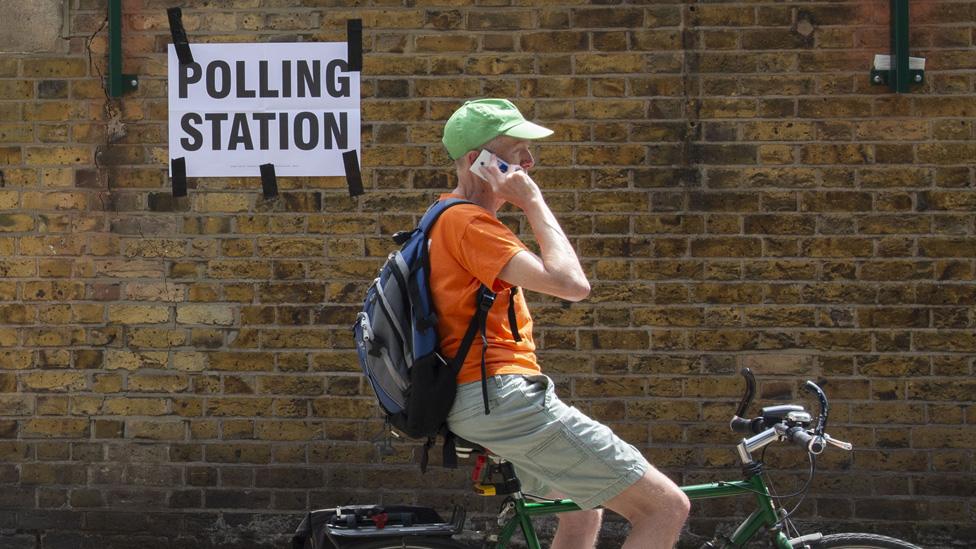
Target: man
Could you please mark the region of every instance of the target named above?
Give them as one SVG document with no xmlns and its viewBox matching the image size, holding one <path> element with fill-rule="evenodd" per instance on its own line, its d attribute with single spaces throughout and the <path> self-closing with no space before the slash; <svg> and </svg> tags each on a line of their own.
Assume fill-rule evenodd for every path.
<svg viewBox="0 0 976 549">
<path fill-rule="evenodd" d="M 477 337 L 458 375 L 458 393 L 447 424 L 456 435 L 482 445 L 516 465 L 525 493 L 572 498 L 585 510 L 561 515 L 552 548 L 594 548 L 602 518 L 599 505 L 617 512 L 632 524 L 625 549 L 672 548 L 690 509 L 688 499 L 673 482 L 649 464 L 637 450 L 614 435 L 611 430 L 558 400 L 552 381 L 541 374 L 534 351 L 531 317 L 521 292 L 512 292 L 515 286 L 576 302 L 589 295 L 590 286 L 576 253 L 529 173 L 534 164 L 530 143 L 554 132 L 524 119 L 513 103 L 502 99 L 467 101 L 445 124 L 443 142 L 455 164 L 458 181 L 456 188 L 440 198 L 459 197 L 475 203 L 448 208 L 435 225 L 430 237 L 431 283 L 442 353 L 453 357 L 474 312 L 476 291 L 483 284 L 498 294 L 487 321 L 487 349 Z M 533 254 L 495 215 L 506 202 L 523 211 L 542 255 Z M 469 170 L 483 148 L 493 154 L 483 171 L 485 179 Z M 482 397 L 481 369 L 483 356 L 488 376 L 487 390 L 490 413 L 486 415 Z"/>
</svg>

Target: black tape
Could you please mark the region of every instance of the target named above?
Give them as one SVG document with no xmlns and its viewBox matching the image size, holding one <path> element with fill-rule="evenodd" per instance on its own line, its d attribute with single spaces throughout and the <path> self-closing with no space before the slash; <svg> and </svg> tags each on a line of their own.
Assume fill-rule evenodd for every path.
<svg viewBox="0 0 976 549">
<path fill-rule="evenodd" d="M 362 19 L 352 19 L 347 21 L 347 54 L 348 70 L 352 72 L 362 72 L 363 55 L 362 52 L 363 48 L 362 43 Z"/>
<path fill-rule="evenodd" d="M 260 165 L 260 170 L 262 182 L 263 194 L 266 199 L 272 198 L 278 195 L 278 190 L 274 165 L 270 163 Z"/>
<path fill-rule="evenodd" d="M 172 192 L 173 197 L 183 197 L 187 196 L 186 167 L 185 157 L 171 159 L 171 166 Z"/>
<path fill-rule="evenodd" d="M 343 152 L 342 154 L 349 194 L 352 197 L 364 194 L 364 192 L 358 158 L 356 150 Z"/>
<path fill-rule="evenodd" d="M 167 8 L 167 11 L 172 39 L 180 64 L 183 65 L 193 63 L 194 61 L 189 45 L 188 38 L 182 22 L 182 13 L 179 7 Z"/>
</svg>

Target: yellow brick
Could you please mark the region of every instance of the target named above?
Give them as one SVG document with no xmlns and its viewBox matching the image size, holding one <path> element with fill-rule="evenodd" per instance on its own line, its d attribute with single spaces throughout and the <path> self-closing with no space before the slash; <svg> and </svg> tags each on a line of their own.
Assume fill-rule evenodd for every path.
<svg viewBox="0 0 976 549">
<path fill-rule="evenodd" d="M 25 105 L 23 116 L 23 120 L 27 121 L 42 122 L 49 122 L 73 120 L 82 118 L 86 115 L 76 105 L 68 102 L 43 102 L 41 103 L 29 103 Z M 38 125 L 38 130 L 39 136 L 44 130 L 59 129 L 66 131 L 67 127 L 63 125 L 53 126 L 42 126 Z"/>
<path fill-rule="evenodd" d="M 15 208 L 19 204 L 20 198 L 20 193 L 16 191 L 6 191 L 0 190 L 0 210 L 6 210 Z M 10 175 L 7 175 L 7 181 L 10 182 Z M 4 173 L 10 174 L 9 170 Z"/>
<path fill-rule="evenodd" d="M 139 305 L 110 305 L 108 313 L 110 322 L 125 324 L 155 324 L 168 322 L 170 318 L 170 308 L 165 306 Z"/>
<path fill-rule="evenodd" d="M 270 371 L 274 370 L 274 355 L 270 353 L 241 353 L 217 352 L 209 355 L 211 369 L 216 370 L 241 372 L 254 371 Z"/>
<path fill-rule="evenodd" d="M 34 365 L 33 351 L 4 350 L 0 352 L 0 370 L 21 370 L 30 368 Z"/>
<path fill-rule="evenodd" d="M 212 278 L 219 279 L 231 278 L 234 279 L 267 279 L 271 273 L 271 265 L 266 262 L 257 262 L 249 260 L 215 260 L 208 262 L 207 267 L 208 276 Z"/>
<path fill-rule="evenodd" d="M 186 256 L 186 240 L 178 239 L 161 239 L 143 238 L 141 239 L 123 239 L 121 242 L 123 248 L 123 252 L 126 257 L 172 258 L 178 258 Z"/>
<path fill-rule="evenodd" d="M 301 421 L 260 421 L 255 423 L 255 434 L 257 438 L 263 440 L 286 441 L 305 441 L 321 439 L 322 429 L 321 424 Z"/>
<path fill-rule="evenodd" d="M 104 397 L 98 396 L 81 396 L 73 395 L 70 400 L 70 410 L 72 415 L 84 415 L 88 416 L 100 414 L 101 409 L 104 401 Z"/>
<path fill-rule="evenodd" d="M 160 420 L 129 420 L 126 424 L 126 432 L 128 436 L 134 439 L 165 440 L 173 441 L 178 440 L 184 440 L 186 429 L 184 421 Z"/>
<path fill-rule="evenodd" d="M 78 300 L 84 298 L 84 284 L 71 282 L 61 281 L 54 282 L 46 281 L 28 282 L 24 283 L 23 292 L 24 298 L 29 300 L 48 301 L 54 300 L 61 301 L 65 301 Z"/>
<path fill-rule="evenodd" d="M 59 57 L 55 58 L 44 58 L 32 59 L 28 62 L 23 63 L 23 76 L 37 78 L 64 77 L 79 77 L 87 75 L 88 59 L 80 57 L 72 58 Z"/>
<path fill-rule="evenodd" d="M 25 389 L 33 391 L 84 391 L 87 387 L 86 375 L 82 372 L 63 372 L 55 371 L 47 372 L 43 371 L 41 372 L 34 372 L 21 376 L 20 381 Z"/>
<path fill-rule="evenodd" d="M 193 211 L 204 213 L 209 212 L 245 212 L 251 209 L 252 198 L 245 194 L 213 193 L 204 193 L 193 196 L 194 202 Z"/>
<path fill-rule="evenodd" d="M 39 321 L 45 324 L 66 324 L 70 322 L 71 318 L 71 310 L 69 305 L 63 304 L 46 307 L 42 307 L 38 308 Z"/>
<path fill-rule="evenodd" d="M 21 435 L 26 438 L 59 438 L 66 437 L 71 438 L 86 437 L 89 432 L 89 421 L 86 419 L 74 418 L 33 418 L 25 421 L 21 431 Z"/>
<path fill-rule="evenodd" d="M 32 143 L 34 140 L 34 126 L 30 124 L 0 124 L 0 143 Z M 0 97 L 3 97 L 2 92 L 0 92 Z"/>
<path fill-rule="evenodd" d="M 439 35 L 417 36 L 415 39 L 415 45 L 416 51 L 424 53 L 432 53 L 455 52 L 473 53 L 477 47 L 477 38 L 471 35 L 453 34 L 437 34 Z"/>
<path fill-rule="evenodd" d="M 0 77 L 12 77 L 17 76 L 19 60 L 13 56 L 9 56 L 4 58 L 0 58 Z"/>
<path fill-rule="evenodd" d="M 524 74 L 529 74 L 533 73 L 534 61 L 533 57 L 525 55 L 513 55 L 505 55 L 486 57 L 473 57 L 468 59 L 464 70 L 470 74 L 483 75 Z"/>
<path fill-rule="evenodd" d="M 207 356 L 205 353 L 192 351 L 181 351 L 173 354 L 173 368 L 180 371 L 195 372 L 200 372 L 206 370 Z"/>
<path fill-rule="evenodd" d="M 129 391 L 140 392 L 152 392 L 173 393 L 186 391 L 189 385 L 189 380 L 185 375 L 175 374 L 133 374 L 129 376 L 127 387 Z"/>
<path fill-rule="evenodd" d="M 70 259 L 53 258 L 51 259 L 43 259 L 38 261 L 38 271 L 41 276 L 47 278 L 66 278 L 71 276 L 73 263 Z"/>
<path fill-rule="evenodd" d="M 206 449 L 206 459 L 208 462 L 225 463 L 266 463 L 270 462 L 271 452 L 269 445 L 265 444 L 256 445 L 252 444 L 245 445 L 224 443 L 219 445 L 208 445 Z"/>
<path fill-rule="evenodd" d="M 158 348 L 162 349 L 181 346 L 186 344 L 187 340 L 187 334 L 185 330 L 181 329 L 151 328 L 143 327 L 126 328 L 129 334 L 129 345 L 134 347 L 149 348 Z"/>
<path fill-rule="evenodd" d="M 92 164 L 92 149 L 85 147 L 65 147 L 28 147 L 25 151 L 25 162 L 29 165 L 70 165 L 87 166 Z"/>
<path fill-rule="evenodd" d="M 93 378 L 92 391 L 102 393 L 118 393 L 122 391 L 123 379 L 121 375 L 113 374 L 96 374 Z M 100 402 L 97 409 L 89 413 L 89 415 L 96 415 L 101 408 Z"/>
<path fill-rule="evenodd" d="M 165 272 L 162 265 L 158 262 L 133 260 L 126 261 L 118 260 L 106 260 L 96 262 L 96 271 L 98 275 L 114 278 L 162 278 Z"/>
<path fill-rule="evenodd" d="M 182 301 L 185 290 L 185 285 L 163 282 L 153 282 L 149 283 L 130 283 L 125 286 L 125 293 L 127 298 L 134 301 L 150 301 L 173 302 Z"/>
<path fill-rule="evenodd" d="M 4 214 L 0 213 L 0 232 L 28 232 L 33 230 L 35 226 L 35 222 L 33 216 L 25 214 Z"/>
<path fill-rule="evenodd" d="M 758 152 L 760 164 L 772 165 L 779 164 L 791 164 L 795 162 L 794 153 L 794 147 L 787 145 L 759 145 Z"/>
<path fill-rule="evenodd" d="M 258 254 L 263 257 L 320 257 L 324 255 L 324 243 L 321 239 L 309 238 L 260 238 L 257 243 L 258 247 Z"/>
<path fill-rule="evenodd" d="M 57 192 L 26 192 L 23 196 L 23 206 L 27 209 L 50 210 L 86 210 L 89 208 L 88 201 L 88 194 L 80 192 L 70 192 L 61 191 Z"/>
<path fill-rule="evenodd" d="M 0 260 L 0 277 L 9 277 L 13 278 L 28 277 L 33 277 L 37 273 L 33 260 L 21 259 L 15 260 Z"/>
<path fill-rule="evenodd" d="M 632 53 L 594 54 L 576 54 L 576 68 L 579 74 L 620 73 L 631 75 L 645 72 L 645 59 L 643 55 Z"/>
<path fill-rule="evenodd" d="M 12 166 L 21 164 L 21 156 L 22 151 L 21 147 L 12 147 L 9 146 L 5 147 L 0 147 L 0 165 L 5 165 Z"/>
<path fill-rule="evenodd" d="M 6 100 L 21 100 L 34 98 L 33 82 L 28 80 L 5 80 L 0 80 L 0 97 Z M 1 136 L 3 131 L 0 131 Z"/>
<path fill-rule="evenodd" d="M 178 324 L 206 324 L 228 326 L 234 324 L 234 310 L 228 306 L 222 305 L 215 306 L 209 305 L 177 305 L 176 320 Z"/>
<path fill-rule="evenodd" d="M 102 413 L 109 415 L 130 416 L 157 416 L 166 415 L 168 412 L 167 400 L 162 398 L 138 398 L 120 397 L 118 398 L 107 398 L 104 402 L 102 409 Z"/>
<path fill-rule="evenodd" d="M 271 415 L 272 399 L 268 398 L 245 398 L 219 397 L 209 399 L 207 406 L 207 414 L 220 417 L 262 417 Z"/>
<path fill-rule="evenodd" d="M 140 353 L 127 351 L 107 350 L 105 358 L 105 368 L 111 370 L 115 369 L 134 370 L 142 368 L 150 368 L 154 369 L 166 367 L 168 359 L 168 353 L 164 351 L 162 352 L 144 352 Z"/>
</svg>

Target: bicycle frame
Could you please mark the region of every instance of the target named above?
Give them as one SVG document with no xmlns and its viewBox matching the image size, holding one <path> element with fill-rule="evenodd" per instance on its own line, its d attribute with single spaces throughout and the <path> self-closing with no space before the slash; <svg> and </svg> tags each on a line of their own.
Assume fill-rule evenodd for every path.
<svg viewBox="0 0 976 549">
<path fill-rule="evenodd" d="M 792 546 L 784 533 L 775 529 L 778 521 L 772 499 L 760 475 L 754 475 L 750 479 L 728 482 L 720 482 L 680 487 L 690 500 L 696 500 L 753 494 L 756 498 L 757 509 L 739 525 L 728 540 L 728 547 L 742 547 L 748 542 L 764 527 L 773 532 L 776 546 L 783 549 L 790 549 Z M 496 549 L 505 549 L 516 530 L 520 528 L 529 549 L 542 549 L 531 521 L 532 517 L 581 510 L 572 500 L 556 500 L 548 502 L 528 502 L 521 498 L 513 499 L 514 514 L 506 523 L 499 535 Z"/>
</svg>

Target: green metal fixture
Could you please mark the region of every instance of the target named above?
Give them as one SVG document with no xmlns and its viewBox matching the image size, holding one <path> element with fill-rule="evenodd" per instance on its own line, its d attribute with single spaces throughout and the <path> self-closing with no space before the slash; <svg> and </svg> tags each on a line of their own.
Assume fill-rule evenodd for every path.
<svg viewBox="0 0 976 549">
<path fill-rule="evenodd" d="M 890 0 L 890 25 L 891 47 L 889 56 L 877 56 L 874 67 L 871 72 L 871 83 L 876 84 L 887 84 L 893 92 L 902 93 L 908 92 L 911 84 L 916 84 L 924 82 L 924 59 L 911 58 L 909 54 L 909 5 L 908 0 Z M 883 58 L 880 64 L 878 58 Z M 886 57 L 887 63 L 882 62 Z"/>
<path fill-rule="evenodd" d="M 108 6 L 109 12 L 108 30 L 109 34 L 108 71 L 107 84 L 110 97 L 121 97 L 124 93 L 138 89 L 138 76 L 122 73 L 122 9 L 121 0 L 109 0 Z"/>
</svg>

